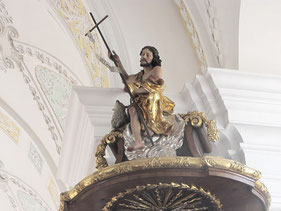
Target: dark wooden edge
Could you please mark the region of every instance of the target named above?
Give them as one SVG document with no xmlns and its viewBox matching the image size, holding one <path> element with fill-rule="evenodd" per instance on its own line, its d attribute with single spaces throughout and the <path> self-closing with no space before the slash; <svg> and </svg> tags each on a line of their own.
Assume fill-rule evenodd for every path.
<svg viewBox="0 0 281 211">
<path fill-rule="evenodd" d="M 252 193 L 258 197 L 263 203 L 262 203 L 264 206 L 265 210 L 269 210 L 268 209 L 270 203 L 264 194 L 264 193 L 261 192 L 260 189 L 259 189 L 255 187 L 252 188 Z"/>
<path fill-rule="evenodd" d="M 258 189 L 254 186 L 255 180 L 246 176 L 240 174 L 236 172 L 233 172 L 227 169 L 218 169 L 213 167 L 209 167 L 204 169 L 198 169 L 190 167 L 191 168 L 177 168 L 173 169 L 171 168 L 161 169 L 157 169 L 139 170 L 131 172 L 126 173 L 122 173 L 119 175 L 111 177 L 90 185 L 82 190 L 77 196 L 66 203 L 64 201 L 64 211 L 68 211 L 68 206 L 72 204 L 77 200 L 84 194 L 90 190 L 94 187 L 100 189 L 102 184 L 107 183 L 113 185 L 126 181 L 129 182 L 142 179 L 142 180 L 146 180 L 146 178 L 151 178 L 151 175 L 155 175 L 155 178 L 159 178 L 158 182 L 162 180 L 163 176 L 168 177 L 175 177 L 173 176 L 182 177 L 185 173 L 184 178 L 208 178 L 209 176 L 213 176 L 219 178 L 223 178 L 228 179 L 242 183 L 248 186 L 248 187 L 254 195 L 260 199 L 264 207 L 264 210 L 267 210 L 268 205 L 268 201 L 264 194 Z M 173 174 L 174 171 L 179 173 Z"/>
<path fill-rule="evenodd" d="M 198 148 L 198 143 L 196 146 L 195 140 L 193 136 L 193 129 L 192 125 L 188 124 L 187 126 L 186 124 L 185 131 L 185 137 L 184 141 L 186 141 L 190 151 L 193 157 L 201 157 L 205 154 L 204 153 L 202 149 L 201 145 L 199 142 L 199 146 Z"/>
<path fill-rule="evenodd" d="M 110 148 L 114 155 L 116 159 L 115 163 L 118 163 L 123 162 L 128 160 L 125 154 L 124 141 L 124 139 L 122 138 L 116 137 L 116 141 L 114 143 L 110 144 L 109 145 Z"/>
<path fill-rule="evenodd" d="M 212 145 L 210 143 L 210 141 L 209 141 L 207 136 L 205 135 L 203 131 L 204 129 L 203 127 L 199 128 L 193 127 L 193 130 L 194 128 L 200 141 L 200 143 L 202 147 L 204 153 L 210 153 L 212 150 Z"/>
</svg>

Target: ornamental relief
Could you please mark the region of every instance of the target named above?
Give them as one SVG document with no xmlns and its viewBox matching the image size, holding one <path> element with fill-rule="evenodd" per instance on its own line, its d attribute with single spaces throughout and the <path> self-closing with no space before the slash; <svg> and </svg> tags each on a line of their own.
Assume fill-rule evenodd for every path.
<svg viewBox="0 0 281 211">
<path fill-rule="evenodd" d="M 190 33 L 191 39 L 194 45 L 195 51 L 200 64 L 202 74 L 203 72 L 204 74 L 207 70 L 208 65 L 206 59 L 204 50 L 201 44 L 200 38 L 197 31 L 192 19 L 190 15 L 190 13 L 183 0 L 176 0 L 175 2 L 179 9 L 179 11 L 184 22 L 185 22 L 185 26 L 189 33 Z"/>
<path fill-rule="evenodd" d="M 29 63 L 25 63 L 26 67 L 32 76 L 35 80 L 34 81 L 38 86 L 47 103 L 45 105 L 46 107 L 50 107 L 51 113 L 54 113 L 59 125 L 62 134 L 66 119 L 72 87 L 72 85 L 83 85 L 80 79 L 64 64 L 60 60 L 54 56 L 47 53 L 40 49 L 30 45 L 23 43 L 19 41 L 15 41 L 18 51 L 24 55 L 24 58 L 28 59 Z M 38 66 L 38 61 L 40 63 Z"/>
<path fill-rule="evenodd" d="M 26 211 L 36 210 L 41 211 L 48 211 L 42 205 L 31 196 L 25 192 L 18 190 L 17 192 L 17 196 L 21 205 L 22 209 Z"/>
<path fill-rule="evenodd" d="M 90 18 L 89 14 L 81 0 L 74 1 L 70 0 L 50 0 L 60 16 L 62 17 L 65 23 L 75 39 L 80 50 L 84 57 L 91 75 L 95 87 L 109 87 L 109 82 L 108 73 L 105 67 L 100 64 L 95 55 L 101 55 L 103 58 L 103 51 L 100 42 L 99 38 L 96 32 L 92 32 L 93 37 L 95 41 L 94 43 L 89 40 L 84 34 L 94 25 Z"/>
<path fill-rule="evenodd" d="M 40 152 L 40 151 L 36 146 L 23 128 L 11 117 L 7 114 L 0 110 L 0 116 L 5 117 L 6 122 L 12 122 L 12 124 L 18 128 L 21 133 L 18 139 L 17 143 L 16 147 L 20 148 L 24 155 L 23 159 L 25 159 L 25 155 L 32 164 L 33 164 L 34 168 L 38 171 L 40 177 L 44 178 L 49 177 L 50 178 L 48 184 L 41 183 L 43 184 L 41 185 L 47 189 L 56 207 L 59 207 L 59 191 L 55 181 L 48 166 L 45 162 L 44 158 Z M 2 196 L 6 199 L 9 199 L 11 205 L 16 211 L 18 206 L 16 203 L 17 200 L 14 197 L 14 191 L 7 184 L 4 176 L 1 176 L 1 169 L 4 169 L 5 167 L 4 163 L 0 159 L 0 200 Z M 33 210 L 37 208 L 36 210 L 40 210 L 37 206 L 37 202 L 30 202 L 31 198 L 24 193 L 21 193 L 21 196 L 17 196 L 20 198 L 22 195 L 23 205 L 21 206 L 26 206 L 29 208 L 26 210 Z M 33 204 L 32 207 L 33 209 L 29 209 L 31 205 L 27 205 L 26 197 L 29 198 L 28 203 Z M 26 166 L 20 165 L 23 170 Z M 5 195 L 4 197 L 1 190 L 1 188 Z M 14 141 L 10 135 L 8 139 L 12 139 Z M 10 147 L 9 149 L 10 153 L 12 151 Z M 12 159 L 15 155 L 11 155 Z M 11 181 L 15 181 L 15 179 L 11 179 Z M 4 138 L 2 141 L 6 141 Z M 1 129 L 0 132 L 1 135 Z M 0 206 L 1 208 L 1 203 Z"/>
<path fill-rule="evenodd" d="M 2 63 L 4 67 L 0 68 L 3 69 L 7 68 L 14 69 L 16 63 L 17 67 L 18 67 L 22 68 L 21 63 L 23 59 L 22 55 L 18 53 L 14 45 L 13 40 L 18 37 L 18 33 L 16 29 L 12 26 L 5 23 L 8 21 L 4 21 L 7 19 L 3 18 L 0 18 L 0 43 L 1 49 L 0 47 L 0 52 Z"/>
<path fill-rule="evenodd" d="M 42 66 L 38 66 L 35 68 L 35 72 L 36 78 L 44 94 L 52 108 L 56 116 L 57 117 L 62 128 L 64 128 L 66 121 L 67 114 L 69 103 L 70 96 L 72 88 L 72 83 L 68 81 L 51 70 L 48 69 Z"/>
<path fill-rule="evenodd" d="M 6 197 L 9 201 L 11 206 L 14 210 L 20 210 L 29 211 L 33 210 L 44 211 L 51 211 L 50 207 L 48 205 L 36 191 L 23 181 L 19 178 L 15 176 L 4 170 L 0 169 L 0 192 L 4 193 Z"/>
<path fill-rule="evenodd" d="M 43 160 L 40 154 L 32 143 L 30 143 L 28 155 L 29 158 L 32 162 L 39 173 L 41 174 L 43 166 Z"/>
<path fill-rule="evenodd" d="M 30 72 L 27 68 L 23 56 L 18 49 L 17 50 L 14 43 L 14 39 L 18 38 L 18 33 L 16 29 L 11 25 L 12 21 L 7 21 L 8 12 L 6 11 L 3 16 L 3 12 L 1 13 L 0 24 L 0 59 L 3 65 L 1 69 L 5 69 L 5 73 L 8 70 L 15 69 L 19 70 L 32 95 L 33 99 L 37 103 L 38 107 L 44 118 L 48 128 L 51 134 L 52 139 L 55 144 L 58 154 L 60 153 L 61 143 L 61 135 L 56 125 L 52 116 L 52 113 L 48 110 L 42 95 L 41 96 L 40 90 L 38 90 L 33 78 Z M 1 0 L 0 4 L 3 8 L 4 3 Z"/>
<path fill-rule="evenodd" d="M 77 75 L 72 72 L 70 68 L 56 57 L 53 55 L 49 54 L 41 49 L 23 42 L 16 40 L 14 40 L 15 45 L 18 52 L 24 56 L 24 58 L 29 59 L 29 61 L 32 57 L 35 61 L 36 59 L 36 64 L 38 64 L 46 66 L 60 76 L 71 82 L 74 85 L 83 85 L 83 82 L 79 79 Z"/>
<path fill-rule="evenodd" d="M 0 23 L 3 24 L 12 24 L 13 22 L 13 20 L 11 16 L 9 15 L 5 5 L 2 1 L 3 0 L 0 0 Z"/>
<path fill-rule="evenodd" d="M 172 211 L 187 210 L 193 211 L 197 210 L 214 211 L 222 211 L 222 205 L 219 199 L 216 199 L 215 195 L 214 195 L 208 191 L 205 191 L 203 188 L 192 185 L 173 183 L 169 184 L 165 183 L 161 183 L 157 184 L 149 184 L 142 186 L 137 186 L 131 189 L 127 189 L 123 192 L 119 193 L 115 196 L 104 206 L 103 211 L 122 210 L 137 210 L 141 211 L 154 210 L 168 210 Z"/>
<path fill-rule="evenodd" d="M 18 32 L 13 26 L 13 20 L 6 9 L 4 3 L 0 0 L 0 6 L 1 10 L 0 15 L 0 61 L 1 71 L 5 73 L 10 69 L 17 69 L 21 72 L 22 76 L 32 95 L 33 100 L 35 100 L 47 126 L 57 150 L 57 153 L 60 154 L 61 144 L 67 111 L 71 87 L 73 85 L 83 85 L 77 76 L 65 65 L 58 59 L 40 49 L 16 40 L 18 37 Z M 75 38 L 82 53 L 85 57 L 86 61 L 91 72 L 91 76 L 96 87 L 108 87 L 109 83 L 106 69 L 97 59 L 95 55 L 97 54 L 102 56 L 103 52 L 97 34 L 93 33 L 95 44 L 83 35 L 92 26 L 92 22 L 81 0 L 77 1 L 61 0 L 52 0 L 51 3 L 55 7 L 57 12 L 63 19 Z M 30 65 L 30 58 L 36 59 L 40 64 L 45 64 L 40 68 L 34 66 L 35 60 L 32 61 L 33 65 Z M 49 81 L 53 78 L 51 83 Z"/>
<path fill-rule="evenodd" d="M 14 121 L 12 120 L 5 114 L 0 111 L 0 127 L 11 139 L 17 143 L 19 140 L 20 133 L 20 129 Z"/>
<path fill-rule="evenodd" d="M 7 10 L 5 8 L 5 4 L 0 0 L 0 10 L 1 8 L 0 17 L 0 64 L 1 68 L 4 73 L 11 69 L 17 69 L 21 72 L 22 76 L 32 95 L 33 100 L 37 103 L 39 110 L 42 114 L 57 150 L 57 153 L 60 154 L 62 137 L 68 108 L 68 103 L 70 96 L 72 85 L 84 85 L 75 74 L 64 64 L 57 58 L 40 49 L 25 43 L 15 40 L 18 36 L 17 30 L 12 26 L 13 20 L 9 15 Z M 101 49 L 96 46 L 94 50 L 101 51 Z M 98 85 L 103 83 L 96 79 Z M 76 12 L 73 14 L 83 14 L 80 12 Z"/>
</svg>

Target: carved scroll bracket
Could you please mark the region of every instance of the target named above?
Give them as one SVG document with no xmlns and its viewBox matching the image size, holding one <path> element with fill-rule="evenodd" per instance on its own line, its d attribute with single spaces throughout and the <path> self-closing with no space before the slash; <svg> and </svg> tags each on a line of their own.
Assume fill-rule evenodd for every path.
<svg viewBox="0 0 281 211">
<path fill-rule="evenodd" d="M 216 129 L 215 121 L 213 120 L 209 120 L 206 116 L 204 112 L 195 111 L 191 111 L 186 114 L 182 114 L 181 116 L 185 121 L 186 124 L 190 124 L 194 127 L 196 127 L 198 128 L 203 126 L 203 123 L 207 128 L 208 137 L 209 141 L 215 142 L 219 140 L 219 132 L 217 128 Z"/>
</svg>

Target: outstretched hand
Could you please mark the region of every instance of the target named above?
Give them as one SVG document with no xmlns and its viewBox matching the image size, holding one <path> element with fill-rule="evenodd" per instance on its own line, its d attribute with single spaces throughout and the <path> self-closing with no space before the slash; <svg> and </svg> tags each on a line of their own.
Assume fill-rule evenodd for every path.
<svg viewBox="0 0 281 211">
<path fill-rule="evenodd" d="M 117 55 L 115 51 L 112 51 L 112 54 L 109 50 L 108 52 L 108 55 L 109 59 L 113 61 L 113 62 L 117 62 L 116 63 L 119 68 L 121 64 L 121 61 L 118 55 L 118 53 Z"/>
<path fill-rule="evenodd" d="M 123 66 L 119 56 L 118 55 L 115 51 L 112 51 L 112 54 L 109 50 L 108 52 L 108 55 L 109 59 L 113 61 L 117 67 L 119 67 L 121 72 L 120 72 L 123 76 L 125 79 L 126 80 L 127 80 L 129 76 L 128 75 L 126 71 Z"/>
</svg>

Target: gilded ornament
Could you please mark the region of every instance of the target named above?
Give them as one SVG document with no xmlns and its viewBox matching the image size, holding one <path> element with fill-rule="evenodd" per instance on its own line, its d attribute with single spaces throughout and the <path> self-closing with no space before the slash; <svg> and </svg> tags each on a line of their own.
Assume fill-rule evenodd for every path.
<svg viewBox="0 0 281 211">
<path fill-rule="evenodd" d="M 175 2 L 177 5 L 182 18 L 188 31 L 191 38 L 192 43 L 193 41 L 193 46 L 195 49 L 196 54 L 199 61 L 202 73 L 205 73 L 207 70 L 208 65 L 207 62 L 204 51 L 203 47 L 202 47 L 200 39 L 198 33 L 194 24 L 191 16 L 189 11 L 184 2 L 184 0 L 176 0 Z"/>
<path fill-rule="evenodd" d="M 171 182 L 170 184 L 165 183 L 153 184 L 149 184 L 141 186 L 137 186 L 134 188 L 125 190 L 125 191 L 120 193 L 115 196 L 104 206 L 103 211 L 108 211 L 113 210 L 117 208 L 124 208 L 136 210 L 157 210 L 161 209 L 168 210 L 188 209 L 193 210 L 215 210 L 219 211 L 222 210 L 222 206 L 220 202 L 214 195 L 200 187 L 199 188 L 193 185 L 190 186 L 186 184 L 180 184 Z"/>
<path fill-rule="evenodd" d="M 203 122 L 207 128 L 207 132 L 209 140 L 210 141 L 215 142 L 219 140 L 219 132 L 215 125 L 215 121 L 213 120 L 209 120 L 206 116 L 204 112 L 195 111 L 191 111 L 186 114 L 181 114 L 181 116 L 184 120 L 186 124 L 190 124 L 194 127 L 195 127 L 199 128 L 203 126 Z"/>
<path fill-rule="evenodd" d="M 103 55 L 103 51 L 100 42 L 99 38 L 95 32 L 93 35 L 95 42 L 91 42 L 84 34 L 91 28 L 91 20 L 85 7 L 81 0 L 74 1 L 70 0 L 51 0 L 51 2 L 54 6 L 59 14 L 65 22 L 67 26 L 72 34 L 83 55 L 85 55 L 84 57 L 92 78 L 95 87 L 109 87 L 109 81 L 108 74 L 105 67 L 97 60 L 96 55 Z"/>
<path fill-rule="evenodd" d="M 258 171 L 246 166 L 246 165 L 243 164 L 233 160 L 224 159 L 219 157 L 204 156 L 206 157 L 203 157 L 204 161 L 207 166 L 212 167 L 218 168 L 232 170 L 230 171 L 236 172 L 249 177 L 255 180 L 257 180 L 261 178 L 261 173 Z"/>
<path fill-rule="evenodd" d="M 255 187 L 261 191 L 266 197 L 268 201 L 268 208 L 271 204 L 271 197 L 268 191 L 268 190 L 264 184 L 259 181 L 256 181 L 255 183 Z"/>
<path fill-rule="evenodd" d="M 8 116 L 0 111 L 0 128 L 1 128 L 16 142 L 20 141 L 19 140 L 20 133 L 20 129 L 16 123 L 11 120 Z"/>
<path fill-rule="evenodd" d="M 209 140 L 214 142 L 218 140 L 219 139 L 218 132 L 218 131 L 213 120 L 209 120 L 205 115 L 203 112 L 193 111 L 186 114 L 179 115 L 184 119 L 184 120 L 186 124 L 192 123 L 191 124 L 191 125 L 198 128 L 203 126 L 203 122 L 205 124 L 207 128 L 208 136 Z M 101 141 L 97 148 L 96 155 L 95 153 L 96 159 L 96 168 L 99 169 L 99 170 L 108 166 L 108 164 L 105 158 L 104 159 L 106 146 L 109 144 L 115 143 L 117 137 L 122 138 L 123 138 L 123 134 L 119 131 L 111 131 L 110 133 L 105 136 L 104 137 Z"/>
<path fill-rule="evenodd" d="M 77 195 L 84 189 L 89 186 L 98 182 L 118 175 L 125 174 L 131 172 L 152 169 L 179 168 L 183 169 L 188 168 L 206 170 L 212 168 L 229 170 L 231 172 L 235 172 L 245 176 L 255 181 L 256 181 L 261 177 L 261 173 L 238 162 L 231 160 L 223 158 L 208 156 L 204 157 L 163 157 L 142 159 L 123 162 L 102 169 L 95 172 L 87 177 L 79 183 L 71 190 L 67 192 L 61 194 L 61 201 L 69 201 Z M 260 188 L 265 195 L 267 194 L 266 190 L 260 183 L 256 183 L 256 186 Z M 64 203 L 61 203 L 61 211 L 63 210 Z"/>
<path fill-rule="evenodd" d="M 101 141 L 101 145 L 100 143 L 97 147 L 96 155 L 95 153 L 96 159 L 96 168 L 99 169 L 104 168 L 108 166 L 108 164 L 105 158 L 104 159 L 105 154 L 105 150 L 107 145 L 110 144 L 115 143 L 117 137 L 122 138 L 123 136 L 121 132 L 119 131 L 111 131 L 109 134 L 105 135 Z"/>
<path fill-rule="evenodd" d="M 24 210 L 25 207 L 27 211 L 28 209 L 49 211 L 54 210 L 49 207 L 49 206 L 45 201 L 45 199 L 41 197 L 41 195 L 28 184 L 16 176 L 7 171 L 3 169 L 0 169 L 0 182 L 1 198 L 1 202 L 0 206 L 2 211 L 4 210 L 7 211 L 6 206 L 3 207 L 2 199 L 4 198 L 10 199 L 10 202 L 14 202 L 18 200 L 22 203 L 23 202 L 27 202 L 28 200 L 23 201 L 25 200 L 23 199 L 29 199 L 29 201 L 32 201 L 32 205 L 28 204 L 25 204 L 26 206 L 21 209 L 20 210 Z M 19 209 L 18 204 L 15 204 L 18 206 L 12 207 L 15 208 L 11 210 L 19 210 L 18 207 Z M 35 204 L 36 206 L 33 205 Z"/>
</svg>

